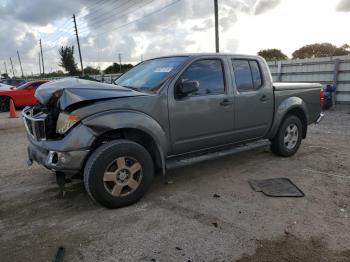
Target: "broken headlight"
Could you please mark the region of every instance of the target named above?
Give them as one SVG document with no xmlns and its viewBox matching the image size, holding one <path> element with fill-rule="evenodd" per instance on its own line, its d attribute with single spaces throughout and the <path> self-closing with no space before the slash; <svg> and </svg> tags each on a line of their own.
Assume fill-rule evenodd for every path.
<svg viewBox="0 0 350 262">
<path fill-rule="evenodd" d="M 60 134 L 64 134 L 73 126 L 80 121 L 80 120 L 79 116 L 75 115 L 71 115 L 64 112 L 61 112 L 58 117 L 58 119 L 56 125 L 56 133 Z"/>
</svg>

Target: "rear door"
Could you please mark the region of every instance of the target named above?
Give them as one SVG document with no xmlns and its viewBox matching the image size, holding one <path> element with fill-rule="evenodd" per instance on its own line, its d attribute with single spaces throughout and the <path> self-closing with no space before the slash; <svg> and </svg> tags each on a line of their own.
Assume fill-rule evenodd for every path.
<svg viewBox="0 0 350 262">
<path fill-rule="evenodd" d="M 233 93 L 225 74 L 229 69 L 224 59 L 208 57 L 195 60 L 185 69 L 168 90 L 168 98 L 170 130 L 171 135 L 172 153 L 177 154 L 198 150 L 227 143 L 231 141 L 233 137 L 233 126 L 234 122 L 233 105 Z M 199 92 L 181 98 L 177 98 L 175 88 L 177 81 L 194 80 L 199 82 Z"/>
<path fill-rule="evenodd" d="M 235 138 L 236 141 L 246 140 L 263 137 L 268 131 L 272 122 L 274 106 L 273 88 L 270 80 L 267 77 L 269 72 L 264 72 L 262 67 L 258 60 L 252 59 L 239 59 L 231 58 L 231 68 L 232 76 L 235 87 Z"/>
</svg>

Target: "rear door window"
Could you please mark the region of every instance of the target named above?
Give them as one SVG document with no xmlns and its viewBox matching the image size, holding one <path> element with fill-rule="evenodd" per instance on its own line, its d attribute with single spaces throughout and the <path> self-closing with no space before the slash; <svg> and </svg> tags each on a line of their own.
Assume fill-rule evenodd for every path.
<svg viewBox="0 0 350 262">
<path fill-rule="evenodd" d="M 232 60 L 232 64 L 234 71 L 235 80 L 238 91 L 249 91 L 254 89 L 254 87 L 252 79 L 251 72 L 248 60 Z"/>
<path fill-rule="evenodd" d="M 257 61 L 253 60 L 247 60 L 233 59 L 232 62 L 237 90 L 242 92 L 247 91 L 251 91 L 259 89 L 262 85 L 262 81 L 260 69 Z"/>
<path fill-rule="evenodd" d="M 260 88 L 262 84 L 262 80 L 260 72 L 260 69 L 257 61 L 251 60 L 250 62 L 249 60 L 250 70 L 251 68 L 252 77 L 253 81 L 254 89 L 258 89 Z"/>
</svg>

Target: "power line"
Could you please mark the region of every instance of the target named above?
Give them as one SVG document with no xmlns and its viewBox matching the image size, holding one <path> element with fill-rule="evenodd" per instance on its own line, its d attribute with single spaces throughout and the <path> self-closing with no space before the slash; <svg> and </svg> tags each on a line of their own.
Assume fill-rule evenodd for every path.
<svg viewBox="0 0 350 262">
<path fill-rule="evenodd" d="M 90 8 L 85 8 L 89 10 L 89 13 L 81 16 L 77 16 L 77 19 L 82 19 L 100 17 L 101 13 L 100 15 L 101 11 L 103 13 L 106 9 L 110 10 L 113 8 L 117 9 L 118 8 L 130 2 L 135 1 L 133 0 L 127 0 L 121 3 L 119 2 L 121 1 L 115 1 L 109 2 L 111 1 L 107 0 L 108 1 L 97 6 L 100 8 L 94 9 L 92 7 Z"/>
<path fill-rule="evenodd" d="M 100 17 L 100 20 L 95 21 L 95 23 L 91 23 L 89 20 L 90 24 L 90 27 L 93 27 L 94 29 L 103 27 L 108 25 L 116 21 L 117 20 L 122 18 L 136 11 L 132 9 L 129 9 L 134 6 L 138 6 L 140 3 L 141 2 L 137 2 L 127 8 L 128 11 L 123 13 L 122 14 L 118 13 L 117 14 L 113 13 L 109 15 L 104 17 Z M 150 0 L 146 3 L 145 3 L 138 8 L 139 10 L 144 7 L 154 2 L 154 0 Z M 85 28 L 83 26 L 83 32 L 87 32 L 89 29 L 86 25 Z"/>
<path fill-rule="evenodd" d="M 69 37 L 73 35 L 71 29 L 71 27 L 69 28 L 65 27 L 63 32 L 62 30 L 55 35 L 51 38 L 48 38 L 42 41 L 47 42 L 53 42 L 53 43 L 58 41 L 59 40 L 61 39 L 59 38 L 65 37 Z"/>
<path fill-rule="evenodd" d="M 99 7 L 97 11 L 101 12 L 101 4 L 108 8 L 119 6 L 120 7 L 124 7 L 122 12 L 114 13 L 105 16 L 101 16 L 93 18 L 92 15 L 96 15 L 96 12 L 85 15 L 75 16 L 75 34 L 77 38 L 77 42 L 82 70 L 83 69 L 79 39 L 77 29 L 78 25 L 76 19 L 92 18 L 90 22 L 93 21 L 92 26 L 104 29 L 101 30 L 89 32 L 91 36 L 98 36 L 107 32 L 115 31 L 134 23 L 138 22 L 164 10 L 172 6 L 181 1 L 182 0 L 176 0 L 169 3 L 138 18 L 111 28 L 104 28 L 102 24 L 104 21 L 107 26 L 112 20 L 115 21 L 124 17 L 134 12 L 136 13 L 144 7 L 155 1 L 156 0 L 150 0 L 134 2 L 133 1 L 115 2 L 107 0 L 100 0 L 93 5 L 83 8 L 90 9 L 94 7 Z M 72 44 L 73 46 L 74 36 L 73 31 L 69 31 L 69 21 L 67 20 L 60 24 L 59 32 L 51 37 L 45 37 L 46 46 L 50 47 L 45 48 L 44 40 L 40 39 L 39 44 L 40 49 L 39 56 L 39 60 L 40 74 L 42 64 L 42 73 L 45 74 L 45 70 L 43 54 L 44 52 L 48 52 L 58 47 L 62 44 L 67 45 Z M 79 34 L 87 32 L 87 27 L 79 26 Z M 144 60 L 142 56 L 140 60 Z M 60 39 L 59 43 L 56 42 Z"/>
<path fill-rule="evenodd" d="M 63 37 L 68 38 L 68 42 L 70 37 L 75 35 L 73 35 L 72 31 L 70 31 L 68 25 L 69 27 L 70 20 L 66 20 L 66 21 L 62 23 L 58 26 L 60 31 L 60 32 L 53 34 L 52 36 L 46 37 L 42 40 L 42 42 L 51 43 L 55 43 L 60 40 L 62 40 L 60 42 L 61 44 L 64 40 L 60 39 Z M 126 4 L 130 3 L 130 1 L 126 1 L 122 3 L 119 2 L 110 2 L 110 0 L 101 0 L 89 6 L 86 6 L 83 8 L 90 9 L 97 7 L 100 7 L 104 5 L 112 4 L 112 5 L 108 7 L 113 7 L 116 3 L 119 5 L 115 7 L 120 7 Z M 46 52 L 53 49 L 58 47 L 60 45 L 54 45 L 44 50 Z M 81 16 L 76 16 L 81 18 L 88 17 L 89 14 Z M 83 30 L 79 30 L 84 33 L 84 29 Z M 82 25 L 81 28 L 85 28 Z M 102 10 L 101 8 L 100 11 Z M 94 14 L 97 12 L 93 13 Z"/>
<path fill-rule="evenodd" d="M 60 42 L 60 43 L 52 45 L 47 48 L 46 49 L 45 47 L 43 52 L 47 52 L 57 48 L 59 48 L 59 46 L 63 45 L 63 41 Z M 74 36 L 73 34 L 70 38 L 68 38 L 65 45 L 69 46 L 70 45 L 69 43 L 73 44 L 73 41 L 75 37 Z"/>
<path fill-rule="evenodd" d="M 127 23 L 121 25 L 117 27 L 110 29 L 107 30 L 109 31 L 105 31 L 98 33 L 100 34 L 90 34 L 93 36 L 98 36 L 102 34 L 106 34 L 104 33 L 109 32 L 115 31 L 119 29 L 134 23 L 149 17 L 155 14 L 163 11 L 171 6 L 172 6 L 181 1 L 183 0 L 176 0 L 170 3 L 171 4 L 165 5 L 165 6 L 150 13 L 149 13 L 146 15 L 137 19 L 131 21 Z"/>
<path fill-rule="evenodd" d="M 67 20 L 63 23 L 62 24 L 57 26 L 57 29 L 58 27 L 60 31 L 58 33 L 54 32 L 52 36 L 45 37 L 43 38 L 43 42 L 52 42 L 50 41 L 54 42 L 53 40 L 57 41 L 57 39 L 59 39 L 58 35 L 62 35 L 67 32 L 61 29 L 67 29 L 67 27 L 71 21 L 69 19 Z"/>
<path fill-rule="evenodd" d="M 90 10 L 91 10 L 96 7 L 98 6 L 100 7 L 106 4 L 106 3 L 110 3 L 110 0 L 102 0 L 98 1 L 90 6 L 86 6 L 83 8 Z M 89 15 L 91 13 L 80 16 L 82 15 L 79 15 L 75 18 L 80 18 L 78 19 L 85 17 Z M 112 0 L 112 4 L 114 1 Z"/>
<path fill-rule="evenodd" d="M 57 41 L 60 37 L 64 35 L 64 34 L 70 32 L 67 30 L 68 31 L 60 30 L 62 31 L 58 33 L 62 35 L 60 35 L 46 38 L 43 39 L 43 42 L 53 42 Z M 62 24 L 57 26 L 58 28 L 63 29 L 67 29 L 68 24 L 70 26 L 71 21 L 70 19 L 66 19 Z M 90 6 L 83 7 L 89 9 L 98 5 L 99 5 L 99 3 L 107 1 L 107 2 L 111 0 L 101 0 L 97 2 L 96 2 Z M 75 13 L 79 12 L 81 10 L 75 10 L 74 14 Z M 54 34 L 56 34 L 55 32 Z"/>
<path fill-rule="evenodd" d="M 109 6 L 108 7 L 107 11 L 110 11 L 114 9 L 118 11 L 116 12 L 111 12 L 112 16 L 116 14 L 118 14 L 117 15 L 133 6 L 135 3 L 133 4 L 132 3 L 135 1 L 137 1 L 136 4 L 144 3 L 142 2 L 144 1 L 132 0 L 119 3 L 121 2 L 116 2 Z M 104 13 L 106 12 L 106 8 L 101 8 L 103 9 L 98 10 L 90 15 L 91 16 L 88 15 L 85 17 L 78 18 L 81 19 L 89 20 L 89 22 L 94 22 L 98 21 L 102 18 L 103 18 L 107 17 L 102 15 Z M 102 14 L 97 14 L 99 10 Z M 132 5 L 131 6 L 127 6 L 128 4 L 132 4 Z M 126 8 L 123 11 L 122 7 Z M 115 4 L 119 4 L 120 5 L 115 5 Z"/>
<path fill-rule="evenodd" d="M 58 41 L 63 37 L 67 37 L 68 38 L 73 35 L 72 32 L 66 31 L 64 32 L 62 32 L 55 36 L 55 38 L 49 39 L 48 39 L 45 41 L 43 42 L 47 42 L 54 43 Z"/>
</svg>

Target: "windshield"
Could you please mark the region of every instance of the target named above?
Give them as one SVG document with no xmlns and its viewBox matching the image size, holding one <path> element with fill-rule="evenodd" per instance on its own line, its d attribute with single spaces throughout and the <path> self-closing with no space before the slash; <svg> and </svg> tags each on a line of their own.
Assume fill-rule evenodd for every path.
<svg viewBox="0 0 350 262">
<path fill-rule="evenodd" d="M 152 93 L 157 91 L 168 77 L 172 71 L 186 60 L 189 58 L 187 57 L 167 57 L 165 58 L 161 58 L 149 60 L 143 62 L 133 68 L 115 80 L 114 84 L 137 90 L 137 91 L 146 92 Z"/>
</svg>

